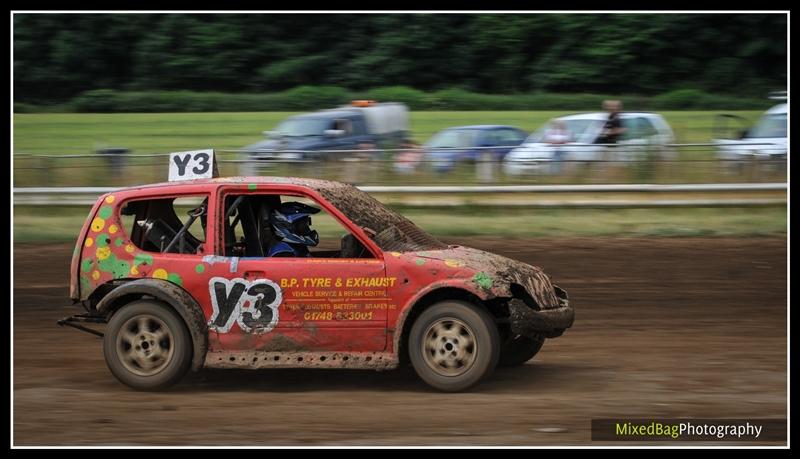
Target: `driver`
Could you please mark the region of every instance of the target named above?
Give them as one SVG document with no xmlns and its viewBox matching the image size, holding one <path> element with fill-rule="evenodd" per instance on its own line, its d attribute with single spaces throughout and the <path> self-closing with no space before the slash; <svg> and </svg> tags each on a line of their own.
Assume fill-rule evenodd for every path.
<svg viewBox="0 0 800 459">
<path fill-rule="evenodd" d="M 269 217 L 269 222 L 273 229 L 274 237 L 267 250 L 267 257 L 306 257 L 311 256 L 308 247 L 318 245 L 319 241 L 318 233 L 310 228 L 311 222 L 310 215 L 318 213 L 320 209 L 298 202 L 287 202 L 281 204 L 278 208 L 273 210 Z"/>
</svg>

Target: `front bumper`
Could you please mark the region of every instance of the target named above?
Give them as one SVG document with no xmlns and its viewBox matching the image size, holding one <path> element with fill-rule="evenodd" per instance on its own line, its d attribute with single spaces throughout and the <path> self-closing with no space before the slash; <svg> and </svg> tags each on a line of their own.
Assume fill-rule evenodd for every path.
<svg viewBox="0 0 800 459">
<path fill-rule="evenodd" d="M 540 310 L 536 310 L 527 305 L 523 300 L 514 298 L 508 303 L 510 315 L 510 321 L 511 329 L 514 334 L 526 336 L 534 338 L 543 336 L 547 338 L 559 337 L 566 329 L 571 327 L 574 321 L 574 309 L 570 306 L 567 298 L 559 298 L 560 303 L 558 307 L 553 309 Z"/>
</svg>

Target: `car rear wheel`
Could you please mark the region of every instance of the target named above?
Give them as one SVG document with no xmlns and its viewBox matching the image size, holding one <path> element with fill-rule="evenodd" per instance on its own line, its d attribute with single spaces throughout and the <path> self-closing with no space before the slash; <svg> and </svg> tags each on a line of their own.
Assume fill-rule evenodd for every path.
<svg viewBox="0 0 800 459">
<path fill-rule="evenodd" d="M 542 337 L 535 339 L 520 335 L 508 339 L 502 346 L 500 353 L 499 367 L 510 367 L 522 365 L 534 357 L 540 350 L 544 343 L 544 338 Z"/>
<path fill-rule="evenodd" d="M 458 301 L 445 301 L 433 305 L 422 313 L 413 324 L 409 337 L 409 356 L 413 367 L 420 378 L 434 388 L 448 392 L 455 392 L 467 389 L 477 384 L 492 373 L 498 363 L 500 346 L 499 332 L 493 319 L 487 312 L 469 303 Z"/>
<path fill-rule="evenodd" d="M 139 390 L 153 390 L 166 388 L 178 382 L 187 372 L 190 366 L 192 354 L 192 343 L 187 327 L 179 315 L 167 304 L 151 300 L 139 300 L 124 306 L 111 317 L 103 339 L 103 351 L 106 362 L 113 375 L 122 383 Z"/>
</svg>

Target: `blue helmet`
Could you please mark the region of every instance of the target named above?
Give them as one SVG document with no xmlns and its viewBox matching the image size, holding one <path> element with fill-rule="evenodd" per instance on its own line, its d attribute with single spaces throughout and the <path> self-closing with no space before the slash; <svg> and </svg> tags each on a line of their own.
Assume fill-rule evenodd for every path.
<svg viewBox="0 0 800 459">
<path fill-rule="evenodd" d="M 269 220 L 272 225 L 276 238 L 291 244 L 300 244 L 308 246 L 316 246 L 319 242 L 319 237 L 317 231 L 310 229 L 311 219 L 310 215 L 318 213 L 320 209 L 304 204 L 297 202 L 287 202 L 281 204 L 278 208 L 272 211 Z"/>
</svg>

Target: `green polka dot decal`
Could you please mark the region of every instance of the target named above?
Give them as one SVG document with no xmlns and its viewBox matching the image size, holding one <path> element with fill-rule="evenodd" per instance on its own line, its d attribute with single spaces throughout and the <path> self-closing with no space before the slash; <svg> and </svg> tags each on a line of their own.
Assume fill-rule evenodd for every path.
<svg viewBox="0 0 800 459">
<path fill-rule="evenodd" d="M 80 279 L 80 286 L 81 290 L 84 294 L 89 292 L 91 289 L 91 284 L 89 278 L 86 276 L 81 276 Z"/>
<path fill-rule="evenodd" d="M 111 206 L 102 206 L 99 210 L 97 215 L 104 219 L 108 219 L 112 214 L 113 210 Z"/>
<path fill-rule="evenodd" d="M 169 281 L 182 286 L 182 278 L 176 273 L 169 273 L 167 279 Z"/>
<path fill-rule="evenodd" d="M 109 242 L 110 242 L 110 238 L 107 234 L 103 233 L 98 235 L 96 239 L 96 243 L 97 247 L 107 247 Z"/>
<path fill-rule="evenodd" d="M 199 274 L 204 272 L 205 270 L 205 266 L 202 264 L 197 264 L 195 268 L 195 271 Z"/>
<path fill-rule="evenodd" d="M 105 272 L 112 272 L 116 266 L 117 260 L 115 255 L 112 254 L 106 258 L 98 260 L 98 270 Z"/>
<path fill-rule="evenodd" d="M 152 265 L 153 263 L 153 258 L 150 254 L 140 253 L 134 256 L 134 266 L 139 266 L 137 265 L 143 264 Z"/>
<path fill-rule="evenodd" d="M 129 262 L 122 260 L 117 260 L 112 269 L 113 269 L 112 274 L 114 278 L 121 278 L 128 277 L 131 268 Z"/>
<path fill-rule="evenodd" d="M 81 263 L 81 270 L 84 272 L 89 272 L 92 268 L 92 261 L 94 261 L 90 258 L 86 259 L 84 259 Z"/>
</svg>

